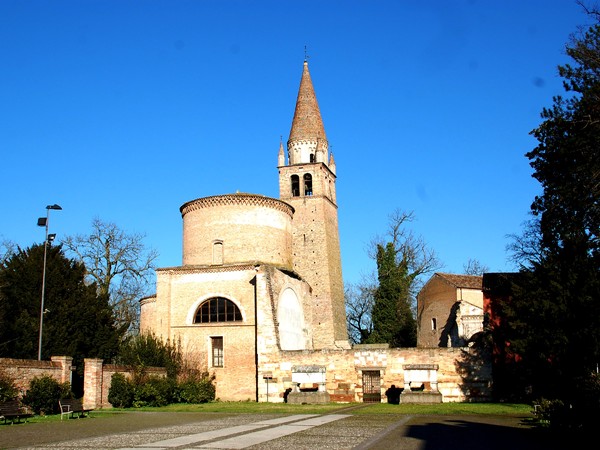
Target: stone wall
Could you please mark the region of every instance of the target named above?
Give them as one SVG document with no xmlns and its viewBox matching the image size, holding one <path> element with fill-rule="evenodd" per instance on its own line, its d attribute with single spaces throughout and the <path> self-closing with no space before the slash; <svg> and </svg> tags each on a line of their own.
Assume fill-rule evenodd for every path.
<svg viewBox="0 0 600 450">
<path fill-rule="evenodd" d="M 293 379 L 293 368 L 304 365 L 323 366 L 325 373 L 325 390 L 332 402 L 363 402 L 363 371 L 379 372 L 382 401 L 386 401 L 385 391 L 393 384 L 399 387 L 405 386 L 405 366 L 427 364 L 437 366 L 435 377 L 443 402 L 481 402 L 490 400 L 492 376 L 490 364 L 482 360 L 473 348 L 420 348 L 390 349 L 383 345 L 358 345 L 351 349 L 308 351 L 285 351 L 260 355 L 258 373 L 249 365 L 228 365 L 227 372 L 211 369 L 217 376 L 217 397 L 232 400 L 254 400 L 258 388 L 258 402 L 283 402 L 285 393 L 296 386 Z M 49 374 L 59 382 L 71 381 L 72 358 L 61 356 L 48 361 L 25 360 L 0 358 L 0 368 L 15 379 L 23 395 L 26 391 L 32 378 Z M 134 368 L 126 366 L 105 365 L 101 359 L 84 359 L 84 407 L 95 409 L 113 407 L 107 400 L 113 374 L 122 372 L 128 379 L 134 375 Z M 238 350 L 241 354 L 235 355 L 236 347 L 230 347 L 234 357 L 243 359 L 245 336 L 230 340 L 231 345 L 242 345 Z M 165 368 L 146 368 L 146 374 L 158 376 L 166 376 Z M 320 384 L 302 388 L 323 388 Z M 255 387 L 256 376 L 259 382 Z"/>
<path fill-rule="evenodd" d="M 473 365 L 473 350 L 469 348 L 420 348 L 390 349 L 380 345 L 359 345 L 351 349 L 311 351 L 281 352 L 273 356 L 272 360 L 259 362 L 259 401 L 283 402 L 286 389 L 293 388 L 292 371 L 293 366 L 305 364 L 321 365 L 326 368 L 326 388 L 332 402 L 363 402 L 363 371 L 379 371 L 382 401 L 385 401 L 385 391 L 393 384 L 400 387 L 404 387 L 404 365 L 427 363 L 438 366 L 437 377 L 437 386 L 444 402 L 489 401 L 491 393 L 491 367 L 486 364 Z M 263 373 L 272 377 L 269 381 L 269 398 Z"/>
</svg>

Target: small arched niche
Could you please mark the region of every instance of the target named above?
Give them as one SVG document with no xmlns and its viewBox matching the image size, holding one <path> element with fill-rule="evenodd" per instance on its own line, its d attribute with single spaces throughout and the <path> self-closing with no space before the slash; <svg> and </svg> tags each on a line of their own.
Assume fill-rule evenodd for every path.
<svg viewBox="0 0 600 450">
<path fill-rule="evenodd" d="M 223 255 L 223 241 L 221 240 L 217 240 L 213 242 L 213 265 L 222 265 L 224 260 Z"/>
</svg>

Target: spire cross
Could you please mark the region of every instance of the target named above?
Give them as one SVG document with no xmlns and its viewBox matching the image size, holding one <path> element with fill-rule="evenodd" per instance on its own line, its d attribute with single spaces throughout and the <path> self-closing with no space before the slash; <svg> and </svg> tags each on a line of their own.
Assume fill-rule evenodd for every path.
<svg viewBox="0 0 600 450">
<path fill-rule="evenodd" d="M 304 48 L 305 58 L 304 60 L 306 63 L 309 57 L 309 55 L 307 53 L 307 47 L 305 44 Z"/>
</svg>

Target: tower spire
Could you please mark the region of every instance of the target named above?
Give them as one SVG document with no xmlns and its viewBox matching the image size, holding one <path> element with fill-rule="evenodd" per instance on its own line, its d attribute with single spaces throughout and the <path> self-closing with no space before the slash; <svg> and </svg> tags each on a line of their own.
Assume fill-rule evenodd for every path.
<svg viewBox="0 0 600 450">
<path fill-rule="evenodd" d="M 288 165 L 282 165 L 283 155 L 281 149 L 278 169 L 279 177 L 280 199 L 293 207 L 292 240 L 293 269 L 311 285 L 314 311 L 319 312 L 312 317 L 313 343 L 314 349 L 331 348 L 350 348 L 347 339 L 346 320 L 339 237 L 336 192 L 336 174 L 334 157 L 329 155 L 328 143 L 308 67 L 305 55 L 302 77 L 288 143 Z"/>
<path fill-rule="evenodd" d="M 307 55 L 305 55 L 305 60 L 303 64 L 303 70 L 293 119 L 289 139 L 287 145 L 290 160 L 289 164 L 320 162 L 327 164 L 328 160 L 328 144 L 324 127 L 320 111 L 308 67 Z"/>
<path fill-rule="evenodd" d="M 280 143 L 278 157 L 278 166 L 284 166 L 285 164 L 285 158 L 283 144 L 282 137 L 280 137 Z"/>
</svg>

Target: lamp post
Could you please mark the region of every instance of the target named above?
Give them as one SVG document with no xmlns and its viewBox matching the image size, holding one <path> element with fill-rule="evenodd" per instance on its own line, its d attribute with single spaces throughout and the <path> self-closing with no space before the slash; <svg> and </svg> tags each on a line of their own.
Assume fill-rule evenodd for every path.
<svg viewBox="0 0 600 450">
<path fill-rule="evenodd" d="M 43 321 L 44 311 L 45 289 L 46 264 L 48 243 L 54 240 L 56 234 L 48 234 L 49 216 L 51 210 L 62 210 L 62 208 L 57 204 L 46 206 L 47 212 L 47 216 L 38 219 L 38 226 L 45 226 L 44 256 L 43 261 L 43 268 L 42 285 L 41 296 L 40 319 L 39 331 L 38 352 L 38 360 L 41 360 L 42 348 L 42 339 Z"/>
</svg>

